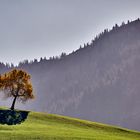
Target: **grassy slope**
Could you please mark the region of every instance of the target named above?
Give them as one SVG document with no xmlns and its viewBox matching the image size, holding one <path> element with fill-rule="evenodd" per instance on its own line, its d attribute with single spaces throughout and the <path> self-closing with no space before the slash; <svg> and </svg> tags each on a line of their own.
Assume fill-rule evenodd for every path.
<svg viewBox="0 0 140 140">
<path fill-rule="evenodd" d="M 95 140 L 140 140 L 140 133 L 124 129 L 118 128 L 111 126 L 101 124 L 88 121 L 80 120 L 62 116 L 40 113 L 30 112 L 30 113 L 27 120 L 23 123 L 19 125 L 13 126 L 4 125 L 0 125 L 0 140 L 50 140 L 84 140 Z"/>
</svg>

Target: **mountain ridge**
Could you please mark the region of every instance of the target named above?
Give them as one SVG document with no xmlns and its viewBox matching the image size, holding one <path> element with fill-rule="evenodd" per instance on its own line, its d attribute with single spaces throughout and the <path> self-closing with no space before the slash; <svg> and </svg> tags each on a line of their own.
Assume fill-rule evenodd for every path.
<svg viewBox="0 0 140 140">
<path fill-rule="evenodd" d="M 51 60 L 41 59 L 38 63 L 37 60 L 29 64 L 27 60 L 19 64 L 18 68 L 24 69 L 31 74 L 34 88 L 36 93 L 36 100 L 33 102 L 25 105 L 25 108 L 30 109 L 37 111 L 42 111 L 52 113 L 56 113 L 89 120 L 105 123 L 117 125 L 128 128 L 133 129 L 140 130 L 139 124 L 140 114 L 139 107 L 140 103 L 139 86 L 140 67 L 139 63 L 140 59 L 139 55 L 140 49 L 140 21 L 139 19 L 125 24 L 124 23 L 120 26 L 116 25 L 110 30 L 105 29 L 102 33 L 95 37 L 95 39 L 90 43 L 86 44 L 82 47 L 74 52 L 68 55 L 63 53 L 60 58 L 56 57 L 49 58 Z M 1 64 L 0 67 L 0 73 L 5 72 L 11 68 L 7 66 L 6 67 Z M 18 107 L 22 107 L 22 105 L 18 105 Z"/>
</svg>

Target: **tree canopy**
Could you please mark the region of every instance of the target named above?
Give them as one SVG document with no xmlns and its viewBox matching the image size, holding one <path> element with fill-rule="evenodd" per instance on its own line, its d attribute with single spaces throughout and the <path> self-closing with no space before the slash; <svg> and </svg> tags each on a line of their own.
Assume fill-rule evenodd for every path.
<svg viewBox="0 0 140 140">
<path fill-rule="evenodd" d="M 32 84 L 30 78 L 31 80 L 31 76 L 26 72 L 22 70 L 14 69 L 13 70 L 2 75 L 0 75 L 0 90 L 3 91 L 4 94 L 6 98 L 11 97 L 13 98 L 13 102 L 11 108 L 11 110 L 14 110 L 15 103 L 17 99 L 20 101 L 24 102 L 28 100 L 29 99 L 33 99 L 34 97 L 33 93 L 33 89 Z"/>
</svg>

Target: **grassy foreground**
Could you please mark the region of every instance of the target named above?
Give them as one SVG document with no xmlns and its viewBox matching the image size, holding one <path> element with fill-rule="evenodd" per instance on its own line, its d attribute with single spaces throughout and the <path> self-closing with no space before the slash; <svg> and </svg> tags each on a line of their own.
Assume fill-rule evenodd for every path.
<svg viewBox="0 0 140 140">
<path fill-rule="evenodd" d="M 140 133 L 128 130 L 102 124 L 72 118 L 56 115 L 47 114 L 43 113 L 30 112 L 27 120 L 23 123 L 19 125 L 12 126 L 4 125 L 0 125 L 0 140 L 140 140 Z"/>
</svg>

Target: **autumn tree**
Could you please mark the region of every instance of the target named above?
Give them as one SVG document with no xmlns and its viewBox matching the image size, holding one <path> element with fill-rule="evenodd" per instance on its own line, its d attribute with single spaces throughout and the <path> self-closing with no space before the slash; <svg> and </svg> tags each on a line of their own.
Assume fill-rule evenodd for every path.
<svg viewBox="0 0 140 140">
<path fill-rule="evenodd" d="M 30 79 L 31 78 L 29 74 L 26 72 L 22 70 L 13 69 L 13 70 L 9 72 L 2 75 L 0 75 L 0 90 L 3 91 L 4 95 L 7 97 L 12 97 L 13 99 L 12 105 L 10 109 L 13 110 L 14 110 L 15 105 L 17 98 L 20 101 L 24 102 L 28 100 L 29 99 L 33 99 L 34 97 L 33 93 L 33 89 Z"/>
</svg>

